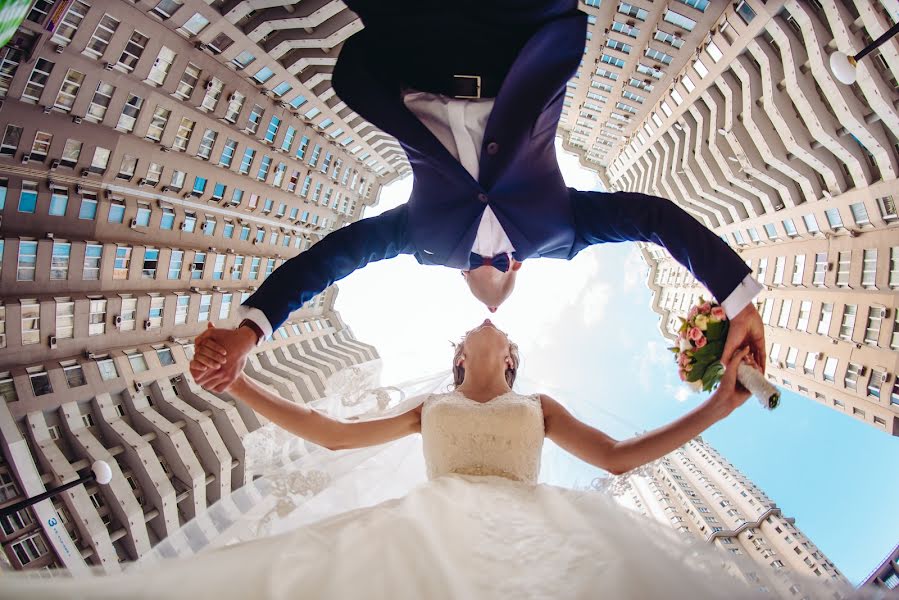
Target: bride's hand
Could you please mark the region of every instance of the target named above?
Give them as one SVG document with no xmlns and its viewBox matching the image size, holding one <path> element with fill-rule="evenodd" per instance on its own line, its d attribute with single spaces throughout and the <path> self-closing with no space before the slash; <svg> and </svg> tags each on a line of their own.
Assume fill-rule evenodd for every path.
<svg viewBox="0 0 899 600">
<path fill-rule="evenodd" d="M 749 347 L 743 347 L 736 352 L 725 366 L 725 370 L 715 394 L 717 400 L 725 411 L 724 417 L 744 403 L 752 394 L 737 382 L 737 371 L 740 364 L 744 363 L 754 368 L 760 369 L 751 356 Z"/>
</svg>

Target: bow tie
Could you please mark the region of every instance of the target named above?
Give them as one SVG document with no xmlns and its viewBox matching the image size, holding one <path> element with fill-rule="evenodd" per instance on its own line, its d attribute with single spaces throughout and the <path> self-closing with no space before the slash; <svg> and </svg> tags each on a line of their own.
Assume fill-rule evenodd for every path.
<svg viewBox="0 0 899 600">
<path fill-rule="evenodd" d="M 508 253 L 502 253 L 492 257 L 484 257 L 475 253 L 470 254 L 469 269 L 472 270 L 484 265 L 492 266 L 502 272 L 508 272 L 510 265 L 510 258 Z"/>
</svg>

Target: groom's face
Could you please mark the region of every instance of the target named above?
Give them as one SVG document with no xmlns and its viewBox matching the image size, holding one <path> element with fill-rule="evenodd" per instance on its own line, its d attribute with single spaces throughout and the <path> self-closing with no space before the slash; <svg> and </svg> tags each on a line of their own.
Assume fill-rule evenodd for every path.
<svg viewBox="0 0 899 600">
<path fill-rule="evenodd" d="M 489 265 L 485 265 L 462 273 L 471 292 L 475 298 L 487 306 L 490 312 L 495 312 L 500 305 L 509 297 L 514 289 L 517 273 L 523 263 L 517 261 L 513 261 L 508 272 L 503 272 Z"/>
</svg>

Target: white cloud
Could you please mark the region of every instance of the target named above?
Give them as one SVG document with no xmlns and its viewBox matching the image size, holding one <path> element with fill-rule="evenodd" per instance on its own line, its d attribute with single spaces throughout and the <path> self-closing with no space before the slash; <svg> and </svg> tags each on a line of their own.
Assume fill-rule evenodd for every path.
<svg viewBox="0 0 899 600">
<path fill-rule="evenodd" d="M 692 393 L 690 389 L 685 386 L 679 386 L 675 391 L 674 395 L 675 399 L 679 402 L 685 402 Z"/>
</svg>

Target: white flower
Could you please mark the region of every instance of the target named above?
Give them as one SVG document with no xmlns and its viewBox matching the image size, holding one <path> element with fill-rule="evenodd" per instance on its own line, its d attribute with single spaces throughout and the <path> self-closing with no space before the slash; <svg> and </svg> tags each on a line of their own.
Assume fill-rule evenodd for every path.
<svg viewBox="0 0 899 600">
<path fill-rule="evenodd" d="M 697 381 L 690 382 L 686 382 L 691 388 L 693 391 L 697 393 L 702 391 L 702 387 L 703 385 L 701 380 L 695 380 Z"/>
<path fill-rule="evenodd" d="M 681 338 L 679 341 L 679 348 L 681 352 L 683 352 L 691 348 L 691 346 L 689 340 L 685 338 Z"/>
<path fill-rule="evenodd" d="M 708 316 L 700 314 L 696 316 L 695 321 L 695 325 L 702 331 L 706 331 L 708 324 Z"/>
</svg>

